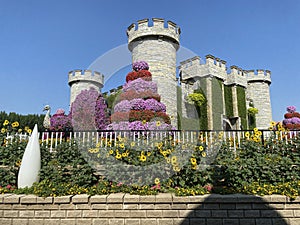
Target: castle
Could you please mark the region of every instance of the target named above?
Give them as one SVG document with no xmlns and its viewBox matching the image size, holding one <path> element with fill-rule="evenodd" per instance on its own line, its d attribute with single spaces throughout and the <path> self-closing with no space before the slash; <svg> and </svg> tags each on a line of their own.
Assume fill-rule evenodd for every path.
<svg viewBox="0 0 300 225">
<path fill-rule="evenodd" d="M 225 61 L 210 55 L 205 56 L 205 64 L 198 56 L 186 60 L 180 63 L 179 70 L 179 75 L 176 74 L 176 53 L 180 46 L 179 42 L 181 31 L 179 27 L 173 22 L 158 18 L 153 18 L 152 20 L 144 19 L 131 24 L 127 29 L 128 47 L 132 55 L 132 62 L 141 61 L 146 61 L 149 65 L 153 80 L 158 84 L 158 92 L 161 96 L 161 101 L 167 106 L 167 112 L 170 116 L 173 125 L 180 129 L 191 130 L 198 129 L 208 130 L 249 129 L 254 122 L 256 127 L 260 129 L 266 129 L 272 120 L 272 113 L 270 95 L 271 73 L 267 70 L 244 70 L 236 66 L 227 67 Z M 98 72 L 76 70 L 69 73 L 69 83 L 71 91 L 70 104 L 74 101 L 76 97 L 82 89 L 96 88 L 100 93 L 104 82 L 103 75 Z M 187 101 L 187 97 L 194 92 L 201 93 L 205 96 L 205 104 L 199 107 L 194 105 Z M 249 115 L 248 108 L 254 108 L 258 109 L 258 113 L 254 115 Z"/>
</svg>

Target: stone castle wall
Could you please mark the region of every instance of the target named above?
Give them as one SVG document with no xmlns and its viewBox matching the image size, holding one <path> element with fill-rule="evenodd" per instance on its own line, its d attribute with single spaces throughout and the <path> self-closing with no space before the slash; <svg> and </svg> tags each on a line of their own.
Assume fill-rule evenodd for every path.
<svg viewBox="0 0 300 225">
<path fill-rule="evenodd" d="M 115 194 L 91 196 L 85 195 L 80 195 L 42 198 L 31 195 L 20 195 L 6 194 L 0 195 L 0 225 L 194 225 L 202 224 L 205 225 L 239 225 L 296 225 L 300 224 L 300 197 L 293 201 L 284 196 L 277 195 L 265 196 L 263 197 L 237 194 L 233 195 L 210 195 L 179 197 L 166 193 L 162 193 L 157 195 L 143 196 L 120 193 Z"/>
<path fill-rule="evenodd" d="M 180 79 L 182 83 L 191 83 L 191 85 L 182 85 L 182 92 L 184 96 L 192 92 L 191 88 L 195 82 L 200 79 L 206 79 L 210 77 L 215 77 L 223 81 L 224 85 L 236 87 L 237 85 L 245 88 L 247 99 L 252 102 L 259 112 L 256 116 L 256 124 L 258 129 L 267 129 L 272 119 L 272 113 L 270 97 L 270 93 L 271 73 L 267 70 L 244 70 L 236 66 L 231 66 L 229 71 L 226 66 L 226 61 L 217 58 L 211 55 L 207 55 L 205 63 L 201 63 L 200 57 L 194 57 L 183 62 L 181 62 L 180 69 L 181 78 Z M 233 106 L 234 116 L 238 116 L 237 98 L 233 87 Z M 208 121 L 211 125 L 212 122 L 209 116 L 213 113 L 208 110 Z M 212 90 L 208 89 L 206 94 L 209 98 Z M 208 98 L 208 107 L 212 100 Z M 215 128 L 209 126 L 210 130 Z M 184 112 L 187 110 L 183 108 L 182 111 Z"/>
<path fill-rule="evenodd" d="M 70 71 L 68 75 L 68 81 L 70 88 L 70 106 L 75 99 L 78 94 L 83 90 L 93 88 L 98 91 L 100 93 L 104 83 L 104 76 L 100 73 L 96 71 L 92 72 L 91 70 L 73 70 L 75 71 Z"/>
<path fill-rule="evenodd" d="M 138 25 L 133 24 L 127 29 L 128 41 L 128 47 L 132 54 L 132 62 L 140 61 L 142 60 L 147 62 L 150 68 L 149 70 L 152 74 L 152 79 L 157 83 L 158 89 L 158 93 L 161 97 L 161 101 L 166 105 L 167 111 L 171 118 L 171 121 L 174 126 L 177 126 L 177 92 L 176 69 L 176 52 L 179 47 L 179 39 L 180 31 L 176 24 L 169 21 L 165 25 L 165 20 L 154 18 L 152 26 L 150 26 L 148 19 L 138 21 Z"/>
</svg>

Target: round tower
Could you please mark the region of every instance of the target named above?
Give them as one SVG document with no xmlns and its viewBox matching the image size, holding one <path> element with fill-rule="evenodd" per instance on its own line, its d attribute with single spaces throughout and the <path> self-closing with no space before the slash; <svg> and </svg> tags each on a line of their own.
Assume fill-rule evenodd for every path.
<svg viewBox="0 0 300 225">
<path fill-rule="evenodd" d="M 253 70 L 249 70 L 247 74 L 247 98 L 252 99 L 254 107 L 258 109 L 258 113 L 256 116 L 256 127 L 260 129 L 266 129 L 270 126 L 269 125 L 272 120 L 272 112 L 270 96 L 271 73 L 269 70 L 259 70 L 255 71 Z"/>
<path fill-rule="evenodd" d="M 98 91 L 100 93 L 104 83 L 104 76 L 98 72 L 96 71 L 92 72 L 91 70 L 74 70 L 69 72 L 68 77 L 68 83 L 70 87 L 70 108 L 72 103 L 75 99 L 78 94 L 83 90 L 93 88 Z"/>
<path fill-rule="evenodd" d="M 158 84 L 158 92 L 161 96 L 161 100 L 166 106 L 167 110 L 167 114 L 169 114 L 173 125 L 177 127 L 177 92 L 176 69 L 176 53 L 179 47 L 180 28 L 174 23 L 170 21 L 165 21 L 164 19 L 154 18 L 152 20 L 146 19 L 140 20 L 130 25 L 127 30 L 128 42 L 128 47 L 132 54 L 132 62 L 141 61 L 141 60 L 146 61 L 149 65 L 153 80 Z"/>
</svg>

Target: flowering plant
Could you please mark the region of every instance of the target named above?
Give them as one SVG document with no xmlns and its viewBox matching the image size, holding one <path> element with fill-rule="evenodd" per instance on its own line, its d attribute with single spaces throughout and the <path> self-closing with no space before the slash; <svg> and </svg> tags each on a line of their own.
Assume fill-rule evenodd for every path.
<svg viewBox="0 0 300 225">
<path fill-rule="evenodd" d="M 126 82 L 128 82 L 136 79 L 141 78 L 147 81 L 152 81 L 152 77 L 151 73 L 147 70 L 140 70 L 138 71 L 133 71 L 128 73 L 126 77 Z"/>
<path fill-rule="evenodd" d="M 288 106 L 287 109 L 288 112 L 291 113 L 295 112 L 296 111 L 296 107 L 294 106 Z"/>
<path fill-rule="evenodd" d="M 96 100 L 95 113 L 95 124 L 97 129 L 100 130 L 105 130 L 107 125 L 108 125 L 109 121 L 109 119 L 107 111 L 107 107 L 106 102 L 102 95 L 99 95 L 98 99 Z"/>
<path fill-rule="evenodd" d="M 71 131 L 72 129 L 72 124 L 71 115 L 65 115 L 65 114 L 64 110 L 59 109 L 50 119 L 50 130 L 53 131 Z"/>
<path fill-rule="evenodd" d="M 121 101 L 114 106 L 114 112 L 126 112 L 130 111 L 131 107 L 130 101 L 126 100 L 123 100 Z"/>
<path fill-rule="evenodd" d="M 145 109 L 147 110 L 151 110 L 157 112 L 166 112 L 166 107 L 163 103 L 156 101 L 158 100 L 152 99 L 149 99 L 145 100 L 145 105 L 146 105 Z"/>
<path fill-rule="evenodd" d="M 134 62 L 132 65 L 133 70 L 135 71 L 144 70 L 148 70 L 149 68 L 149 66 L 147 62 L 143 61 L 136 61 L 138 62 Z"/>
<path fill-rule="evenodd" d="M 130 81 L 123 86 L 123 91 L 126 92 L 130 90 L 133 90 L 137 92 L 150 91 L 157 93 L 157 84 L 154 82 L 150 81 L 146 81 L 140 78 L 139 78 L 132 81 Z"/>
<path fill-rule="evenodd" d="M 154 112 L 150 110 L 145 110 L 141 111 L 137 110 L 131 110 L 128 112 L 115 112 L 111 117 L 111 121 L 114 122 L 127 121 L 131 122 L 136 121 L 145 121 L 147 122 L 154 119 L 155 118 L 161 118 L 165 123 L 169 124 L 171 123 L 170 118 L 165 112 Z"/>
<path fill-rule="evenodd" d="M 131 100 L 137 98 L 148 99 L 152 98 L 160 102 L 160 95 L 156 93 L 149 90 L 138 92 L 134 90 L 129 90 L 125 92 L 123 92 L 121 93 L 116 101 L 119 102 L 125 100 Z"/>
<path fill-rule="evenodd" d="M 105 128 L 105 127 L 108 122 L 106 115 L 106 106 L 104 100 L 94 88 L 90 88 L 89 90 L 84 90 L 77 96 L 75 100 L 72 104 L 71 109 L 72 123 L 75 130 L 88 130 L 101 129 Z"/>
</svg>

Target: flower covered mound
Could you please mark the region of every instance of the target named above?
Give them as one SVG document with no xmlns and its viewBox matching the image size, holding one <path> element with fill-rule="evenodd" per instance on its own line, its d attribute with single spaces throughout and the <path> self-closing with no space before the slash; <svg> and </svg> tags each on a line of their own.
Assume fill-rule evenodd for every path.
<svg viewBox="0 0 300 225">
<path fill-rule="evenodd" d="M 285 118 L 282 122 L 283 126 L 286 128 L 290 130 L 296 130 L 300 129 L 300 113 L 296 112 L 296 107 L 294 106 L 291 106 L 287 107 L 287 113 L 284 114 L 284 118 Z"/>
<path fill-rule="evenodd" d="M 160 102 L 160 96 L 157 92 L 157 84 L 153 82 L 151 73 L 148 71 L 149 67 L 147 63 L 143 61 L 133 63 L 133 71 L 128 73 L 126 77 L 126 82 L 123 86 L 122 92 L 117 99 L 110 119 L 112 123 L 106 128 L 112 130 L 161 130 L 172 129 L 170 117 L 166 113 L 166 106 Z"/>
</svg>

